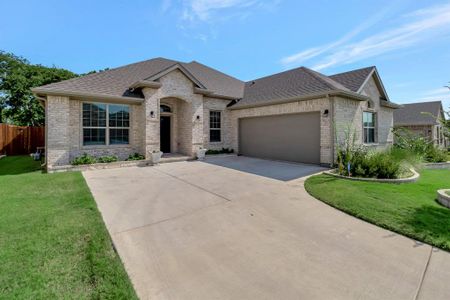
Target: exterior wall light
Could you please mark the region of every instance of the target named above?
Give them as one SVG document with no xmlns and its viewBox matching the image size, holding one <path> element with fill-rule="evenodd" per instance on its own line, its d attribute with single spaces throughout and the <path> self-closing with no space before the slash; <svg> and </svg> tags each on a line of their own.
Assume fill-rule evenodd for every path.
<svg viewBox="0 0 450 300">
<path fill-rule="evenodd" d="M 327 110 L 326 108 L 323 113 L 323 116 L 326 117 L 328 116 L 329 112 L 328 108 Z"/>
<path fill-rule="evenodd" d="M 196 117 L 197 120 L 200 120 L 200 116 L 198 114 Z"/>
<path fill-rule="evenodd" d="M 150 117 L 153 118 L 154 118 L 154 111 L 150 111 Z"/>
</svg>

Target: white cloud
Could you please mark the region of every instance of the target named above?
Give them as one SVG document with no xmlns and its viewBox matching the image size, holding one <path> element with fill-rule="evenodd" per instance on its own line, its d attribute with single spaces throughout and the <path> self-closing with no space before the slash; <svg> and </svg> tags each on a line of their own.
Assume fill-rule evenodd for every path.
<svg viewBox="0 0 450 300">
<path fill-rule="evenodd" d="M 186 0 L 182 3 L 184 7 L 182 15 L 182 19 L 186 21 L 210 21 L 216 17 L 223 18 L 223 15 L 219 14 L 226 10 L 238 10 L 238 13 L 244 14 L 244 15 L 248 14 L 250 9 L 257 7 L 265 9 L 269 9 L 274 5 L 278 4 L 279 0 L 270 1 L 254 0 Z"/>
<path fill-rule="evenodd" d="M 328 52 L 340 46 L 353 38 L 365 30 L 369 28 L 381 20 L 389 11 L 390 7 L 386 7 L 385 9 L 380 11 L 348 33 L 338 40 L 329 44 L 318 47 L 311 48 L 292 55 L 286 57 L 281 59 L 281 63 L 286 66 L 294 65 L 295 64 L 299 64 L 303 62 L 318 56 L 323 53 Z"/>
<path fill-rule="evenodd" d="M 320 70 L 333 66 L 346 64 L 372 57 L 396 50 L 419 44 L 450 32 L 450 4 L 447 4 L 423 9 L 417 10 L 406 15 L 401 18 L 401 24 L 397 26 L 375 34 L 355 42 L 347 43 L 358 34 L 381 19 L 382 15 L 368 23 L 364 23 L 340 39 L 330 44 L 305 50 L 294 55 L 280 59 L 283 65 L 287 66 L 309 60 L 322 54 L 327 54 L 314 64 L 313 69 Z"/>
</svg>

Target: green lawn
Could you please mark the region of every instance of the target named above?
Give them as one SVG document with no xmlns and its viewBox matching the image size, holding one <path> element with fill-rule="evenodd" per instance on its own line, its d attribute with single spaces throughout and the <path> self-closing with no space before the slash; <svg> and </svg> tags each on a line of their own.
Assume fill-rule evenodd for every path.
<svg viewBox="0 0 450 300">
<path fill-rule="evenodd" d="M 113 249 L 110 239 L 94 201 L 81 173 L 77 172 L 50 174 L 44 174 L 39 171 L 39 162 L 35 162 L 28 157 L 7 157 L 0 160 L 0 299 L 136 299 L 135 293 L 119 258 Z"/>
<path fill-rule="evenodd" d="M 363 182 L 342 179 L 323 174 L 310 177 L 305 183 L 305 188 L 310 194 L 328 204 L 357 217 L 380 226 L 429 244 L 445 249 L 450 251 L 450 209 L 443 207 L 435 201 L 437 189 L 450 188 L 450 170 L 422 170 L 420 179 L 416 183 L 398 184 Z"/>
</svg>

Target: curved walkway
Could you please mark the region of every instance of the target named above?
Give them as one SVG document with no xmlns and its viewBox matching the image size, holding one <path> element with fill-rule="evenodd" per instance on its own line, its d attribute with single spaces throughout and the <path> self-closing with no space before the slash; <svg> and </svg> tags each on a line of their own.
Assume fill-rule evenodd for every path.
<svg viewBox="0 0 450 300">
<path fill-rule="evenodd" d="M 309 196 L 303 187 L 304 178 L 297 177 L 320 170 L 312 166 L 280 163 L 241 157 L 210 158 L 205 162 L 179 162 L 150 167 L 88 171 L 83 173 L 94 196 L 120 255 L 141 299 L 382 299 L 450 299 L 450 254 L 380 228 L 347 215 Z M 275 179 L 284 171 L 299 175 Z"/>
</svg>

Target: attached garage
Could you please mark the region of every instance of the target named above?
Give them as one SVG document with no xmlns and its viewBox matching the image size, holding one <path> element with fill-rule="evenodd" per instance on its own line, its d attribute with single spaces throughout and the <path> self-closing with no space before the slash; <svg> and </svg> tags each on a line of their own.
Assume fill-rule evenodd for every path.
<svg viewBox="0 0 450 300">
<path fill-rule="evenodd" d="M 316 164 L 320 164 L 320 112 L 311 112 L 306 113 L 275 115 L 257 117 L 239 118 L 239 153 L 246 156 L 270 159 Z"/>
</svg>

